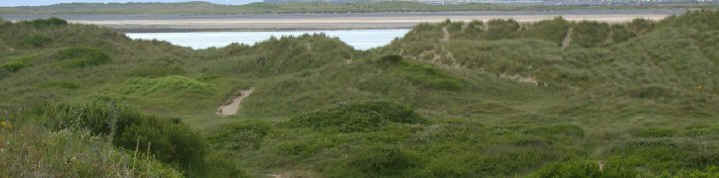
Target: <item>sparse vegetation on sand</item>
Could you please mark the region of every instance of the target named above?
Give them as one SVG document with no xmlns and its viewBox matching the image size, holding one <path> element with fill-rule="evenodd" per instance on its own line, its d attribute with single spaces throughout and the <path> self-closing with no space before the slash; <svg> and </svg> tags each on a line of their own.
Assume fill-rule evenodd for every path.
<svg viewBox="0 0 719 178">
<path fill-rule="evenodd" d="M 0 159 L 0 177 L 45 176 L 96 177 L 101 174 L 123 177 L 529 177 L 719 177 L 719 126 L 716 122 L 719 90 L 719 11 L 700 10 L 658 21 L 636 20 L 630 23 L 572 22 L 560 18 L 534 23 L 519 23 L 512 20 L 496 20 L 488 22 L 450 22 L 418 25 L 404 37 L 394 40 L 390 45 L 366 51 L 357 51 L 335 38 L 319 35 L 274 38 L 252 46 L 235 44 L 222 48 L 193 50 L 158 41 L 132 40 L 119 33 L 101 27 L 63 23 L 57 19 L 1 24 L 0 30 Z M 243 98 L 237 114 L 229 116 L 217 116 L 217 108 L 252 88 L 252 94 Z"/>
</svg>

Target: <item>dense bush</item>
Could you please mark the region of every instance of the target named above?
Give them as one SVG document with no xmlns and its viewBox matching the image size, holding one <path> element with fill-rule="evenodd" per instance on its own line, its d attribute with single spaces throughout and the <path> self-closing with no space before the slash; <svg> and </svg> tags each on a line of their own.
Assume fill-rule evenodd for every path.
<svg viewBox="0 0 719 178">
<path fill-rule="evenodd" d="M 222 143 L 216 145 L 217 148 L 235 150 L 246 150 L 259 149 L 262 144 L 264 137 L 268 135 L 272 128 L 270 124 L 266 122 L 258 121 L 250 121 L 234 124 L 226 125 L 220 128 L 210 139 L 213 143 Z"/>
<path fill-rule="evenodd" d="M 23 44 L 24 46 L 33 47 L 41 47 L 45 46 L 49 43 L 52 42 L 52 39 L 46 36 L 42 35 L 34 34 L 36 35 L 29 35 L 24 37 L 23 40 Z"/>
<path fill-rule="evenodd" d="M 487 22 L 487 28 L 488 28 L 482 36 L 483 39 L 492 40 L 506 39 L 510 39 L 518 37 L 518 32 L 520 28 L 520 24 L 516 21 L 512 19 L 507 20 L 501 19 L 495 19 Z"/>
<path fill-rule="evenodd" d="M 72 67 L 90 67 L 108 63 L 111 62 L 111 58 L 106 54 L 99 49 L 85 48 L 69 48 L 60 51 L 53 56 L 58 60 L 63 61 L 68 61 L 67 64 Z"/>
<path fill-rule="evenodd" d="M 99 177 L 115 177 L 119 178 L 130 177 L 155 177 L 176 178 L 183 177 L 180 172 L 146 155 L 144 150 L 126 150 L 118 149 L 111 144 L 106 142 L 99 137 L 90 135 L 87 131 L 83 130 L 72 131 L 68 130 L 50 131 L 33 123 L 22 123 L 14 130 L 4 130 L 3 125 L 4 121 L 0 121 L 0 161 L 0 177 L 76 177 L 80 178 Z"/>
<path fill-rule="evenodd" d="M 608 178 L 630 178 L 637 177 L 639 174 L 635 171 L 629 168 L 622 167 L 621 162 L 609 162 L 605 163 L 598 161 L 576 160 L 571 161 L 554 163 L 548 165 L 535 172 L 531 177 L 544 178 L 555 178 L 578 177 Z"/>
<path fill-rule="evenodd" d="M 5 70 L 9 72 L 16 72 L 28 66 L 24 62 L 20 60 L 15 60 L 17 61 L 11 61 L 2 65 L 0 65 L 0 68 Z"/>
<path fill-rule="evenodd" d="M 112 144 L 130 150 L 140 149 L 149 150 L 157 159 L 178 167 L 190 174 L 197 168 L 202 168 L 207 150 L 206 144 L 200 136 L 177 119 L 165 119 L 143 115 L 127 107 L 98 101 L 91 103 L 77 106 L 62 104 L 45 106 L 40 112 L 48 119 L 44 121 L 46 125 L 56 130 L 69 129 L 86 129 L 97 135 L 106 135 L 112 138 Z"/>
<path fill-rule="evenodd" d="M 52 27 L 63 26 L 68 24 L 68 22 L 62 19 L 54 17 L 47 19 L 40 19 L 31 21 L 27 21 L 23 22 L 23 23 L 31 25 L 36 28 L 45 28 Z"/>
<path fill-rule="evenodd" d="M 133 78 L 128 80 L 123 90 L 124 94 L 137 95 L 149 95 L 159 93 L 188 93 L 207 94 L 211 94 L 215 89 L 213 85 L 206 83 L 190 78 L 183 76 L 178 76 L 174 75 L 172 76 L 168 76 L 157 78 Z"/>
<path fill-rule="evenodd" d="M 558 17 L 552 20 L 544 20 L 530 25 L 526 31 L 523 31 L 524 37 L 528 38 L 532 38 L 546 40 L 554 43 L 558 45 L 561 45 L 569 30 L 571 26 L 570 22 L 560 17 Z"/>
<path fill-rule="evenodd" d="M 421 123 L 425 120 L 413 111 L 414 110 L 406 106 L 388 102 L 366 102 L 361 103 L 342 105 L 327 109 L 313 112 L 305 113 L 292 118 L 289 122 L 296 127 L 308 127 L 316 129 L 345 132 L 359 132 L 374 131 L 391 122 L 398 123 Z"/>
<path fill-rule="evenodd" d="M 610 26 L 606 23 L 590 21 L 583 21 L 574 25 L 574 30 L 572 34 L 572 43 L 577 44 L 581 47 L 589 48 L 592 47 L 599 47 L 605 45 L 608 38 L 611 32 Z"/>
<path fill-rule="evenodd" d="M 418 155 L 403 150 L 395 147 L 378 147 L 365 150 L 359 153 L 354 154 L 355 156 L 348 162 L 349 166 L 358 170 L 369 177 L 392 176 L 402 175 L 407 170 L 421 166 L 420 160 Z M 344 176 L 350 176 L 349 174 Z"/>
</svg>

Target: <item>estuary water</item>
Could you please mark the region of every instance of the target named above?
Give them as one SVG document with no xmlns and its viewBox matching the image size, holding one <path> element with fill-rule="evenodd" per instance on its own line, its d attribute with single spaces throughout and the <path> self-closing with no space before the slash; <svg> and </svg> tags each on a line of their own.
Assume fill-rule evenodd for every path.
<svg viewBox="0 0 719 178">
<path fill-rule="evenodd" d="M 273 36 L 278 38 L 284 36 L 299 36 L 305 34 L 323 33 L 331 37 L 336 37 L 358 50 L 365 50 L 386 45 L 390 43 L 393 39 L 404 36 L 410 29 L 386 29 L 376 30 L 343 30 L 321 31 L 278 31 L 256 32 L 184 32 L 162 33 L 127 33 L 126 35 L 133 39 L 160 40 L 169 42 L 176 45 L 188 47 L 195 49 L 204 49 L 212 47 L 223 47 L 233 43 L 240 43 L 250 45 L 267 40 Z"/>
</svg>

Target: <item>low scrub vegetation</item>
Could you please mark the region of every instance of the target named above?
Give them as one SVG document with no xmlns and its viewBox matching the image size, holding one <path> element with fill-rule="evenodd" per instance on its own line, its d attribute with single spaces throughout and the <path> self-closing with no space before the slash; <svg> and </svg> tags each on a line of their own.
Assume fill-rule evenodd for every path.
<svg viewBox="0 0 719 178">
<path fill-rule="evenodd" d="M 106 29 L 86 25 L 64 24 L 55 20 L 9 23 L 1 25 L 0 40 L 6 49 L 0 53 L 0 140 L 0 158 L 12 161 L 0 163 L 0 177 L 35 176 L 95 177 L 105 175 L 126 177 L 346 177 L 717 177 L 719 127 L 716 122 L 719 88 L 717 60 L 719 12 L 703 10 L 658 21 L 636 20 L 629 23 L 571 22 L 560 18 L 528 24 L 507 20 L 422 24 L 387 46 L 365 51 L 356 51 L 336 38 L 320 35 L 274 38 L 251 46 L 234 44 L 228 47 L 197 50 L 172 46 L 166 42 L 133 40 Z M 236 115 L 218 115 L 218 107 L 231 101 L 238 103 Z M 33 45 L 22 39 L 33 35 L 48 37 Z"/>
</svg>

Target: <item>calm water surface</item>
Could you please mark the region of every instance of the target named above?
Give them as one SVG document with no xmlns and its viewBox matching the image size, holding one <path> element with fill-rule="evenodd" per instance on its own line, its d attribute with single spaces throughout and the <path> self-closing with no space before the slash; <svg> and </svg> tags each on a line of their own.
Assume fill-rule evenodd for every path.
<svg viewBox="0 0 719 178">
<path fill-rule="evenodd" d="M 404 36 L 410 29 L 390 29 L 386 30 L 345 30 L 323 31 L 283 31 L 261 32 L 192 32 L 170 33 L 126 33 L 131 39 L 153 39 L 167 41 L 176 45 L 190 47 L 196 49 L 203 49 L 211 47 L 223 47 L 233 43 L 240 43 L 250 45 L 266 40 L 273 36 L 277 37 L 286 36 L 298 36 L 304 34 L 324 33 L 329 36 L 338 38 L 358 50 L 365 50 L 386 45 L 390 43 L 393 39 Z"/>
</svg>

